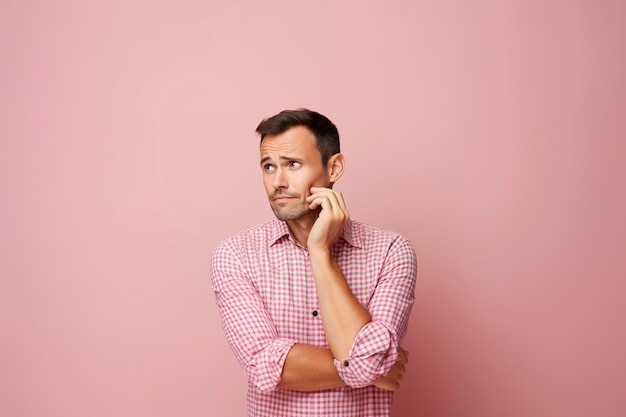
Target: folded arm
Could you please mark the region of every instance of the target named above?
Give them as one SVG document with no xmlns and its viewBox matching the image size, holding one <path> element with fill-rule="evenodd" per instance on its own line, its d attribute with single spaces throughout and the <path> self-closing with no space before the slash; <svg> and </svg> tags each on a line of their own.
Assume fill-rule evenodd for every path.
<svg viewBox="0 0 626 417">
<path fill-rule="evenodd" d="M 295 344 L 288 353 L 283 369 L 281 380 L 277 387 L 281 389 L 299 391 L 317 391 L 347 386 L 345 382 L 340 378 L 334 363 L 334 358 L 329 348 L 303 344 Z M 397 390 L 404 376 L 408 359 L 408 352 L 399 347 L 398 352 L 398 359 L 388 371 L 371 383 L 381 389 L 393 391 Z"/>
<path fill-rule="evenodd" d="M 407 302 L 398 303 L 388 298 L 403 294 L 400 299 L 409 297 L 406 284 L 401 288 L 393 289 L 396 285 L 394 275 L 401 275 L 405 271 L 394 271 L 393 261 L 386 266 L 390 271 L 380 282 L 377 291 L 370 304 L 373 319 L 361 327 L 347 357 L 355 365 L 373 359 L 375 364 L 365 376 L 357 370 L 363 366 L 351 366 L 349 370 L 340 365 L 328 348 L 300 343 L 296 340 L 280 337 L 258 292 L 241 268 L 234 255 L 238 250 L 227 244 L 219 247 L 214 254 L 212 265 L 212 283 L 227 339 L 250 381 L 261 390 L 268 391 L 278 388 L 299 391 L 316 391 L 349 385 L 356 386 L 375 385 L 383 389 L 396 389 L 402 378 L 406 361 L 398 352 L 398 344 L 406 330 Z M 390 330 L 383 324 L 382 329 L 385 334 L 397 336 L 388 338 L 384 349 L 374 348 L 375 352 L 368 351 L 367 335 L 382 331 L 378 319 L 394 328 Z M 395 307 L 389 312 L 389 304 Z M 380 357 L 384 358 L 382 367 Z"/>
</svg>

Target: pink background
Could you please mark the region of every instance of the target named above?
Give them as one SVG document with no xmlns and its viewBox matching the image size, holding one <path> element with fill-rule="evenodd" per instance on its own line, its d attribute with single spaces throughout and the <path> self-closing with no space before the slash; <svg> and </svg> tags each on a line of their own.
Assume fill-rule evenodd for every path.
<svg viewBox="0 0 626 417">
<path fill-rule="evenodd" d="M 223 336 L 209 281 L 209 257 L 218 240 L 272 216 L 262 189 L 254 129 L 261 118 L 286 108 L 305 106 L 326 113 L 340 128 L 348 170 L 337 187 L 345 193 L 353 218 L 400 231 L 413 241 L 420 263 L 417 297 L 406 345 L 411 353 L 409 371 L 394 405 L 395 416 L 565 417 L 626 416 L 626 241 L 626 4 L 622 1 L 255 1 L 2 1 L 0 9 L 0 415 L 4 417 L 88 417 L 244 416 L 246 381 Z"/>
</svg>

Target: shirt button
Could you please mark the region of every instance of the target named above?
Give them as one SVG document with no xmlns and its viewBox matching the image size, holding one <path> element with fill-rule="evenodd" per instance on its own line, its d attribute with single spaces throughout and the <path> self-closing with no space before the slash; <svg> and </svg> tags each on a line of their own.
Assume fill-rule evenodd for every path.
<svg viewBox="0 0 626 417">
<path fill-rule="evenodd" d="M 347 367 L 349 366 L 349 363 L 346 359 L 343 363 L 344 366 Z"/>
<path fill-rule="evenodd" d="M 318 311 L 316 310 L 315 309 L 312 313 L 312 314 L 314 317 L 318 316 Z"/>
</svg>

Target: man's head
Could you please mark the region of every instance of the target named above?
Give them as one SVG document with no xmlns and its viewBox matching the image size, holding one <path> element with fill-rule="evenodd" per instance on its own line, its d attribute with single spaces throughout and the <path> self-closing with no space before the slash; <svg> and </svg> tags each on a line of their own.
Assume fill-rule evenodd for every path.
<svg viewBox="0 0 626 417">
<path fill-rule="evenodd" d="M 322 160 L 322 164 L 325 168 L 329 159 L 334 155 L 340 153 L 340 143 L 339 134 L 337 128 L 328 118 L 321 114 L 307 109 L 302 108 L 295 110 L 285 110 L 271 117 L 264 119 L 258 126 L 256 130 L 260 135 L 262 142 L 266 135 L 275 135 L 283 133 L 289 129 L 298 126 L 303 126 L 312 132 L 315 137 L 317 147 L 321 155 Z"/>
<path fill-rule="evenodd" d="M 339 151 L 339 136 L 335 125 L 323 115 L 304 109 L 292 111 L 285 111 L 262 121 L 256 131 L 261 135 L 260 160 L 264 185 L 272 209 L 279 220 L 290 221 L 306 218 L 314 221 L 319 210 L 311 210 L 306 200 L 311 193 L 311 187 L 322 187 L 331 188 L 343 173 L 344 163 L 343 155 Z"/>
</svg>

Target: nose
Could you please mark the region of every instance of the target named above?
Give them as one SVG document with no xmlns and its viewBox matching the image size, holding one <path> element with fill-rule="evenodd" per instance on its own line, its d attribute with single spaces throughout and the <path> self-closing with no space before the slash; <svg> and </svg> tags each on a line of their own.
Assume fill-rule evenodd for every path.
<svg viewBox="0 0 626 417">
<path fill-rule="evenodd" d="M 283 172 L 282 168 L 278 167 L 272 179 L 272 187 L 275 189 L 284 189 L 288 188 L 288 184 L 285 173 Z"/>
</svg>

